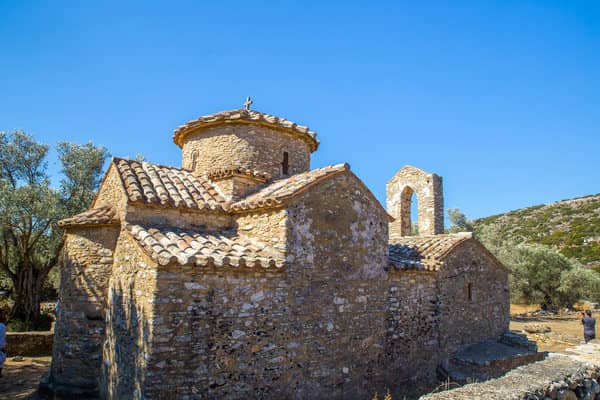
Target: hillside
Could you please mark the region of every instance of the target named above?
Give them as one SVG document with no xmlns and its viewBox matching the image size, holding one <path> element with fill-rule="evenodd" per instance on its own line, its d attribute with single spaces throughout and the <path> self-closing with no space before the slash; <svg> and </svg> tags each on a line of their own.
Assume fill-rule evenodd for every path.
<svg viewBox="0 0 600 400">
<path fill-rule="evenodd" d="M 588 196 L 520 209 L 472 221 L 476 232 L 484 226 L 494 224 L 498 225 L 507 238 L 519 242 L 538 243 L 551 246 L 566 256 L 577 260 L 589 267 L 600 267 L 600 194 Z"/>
</svg>

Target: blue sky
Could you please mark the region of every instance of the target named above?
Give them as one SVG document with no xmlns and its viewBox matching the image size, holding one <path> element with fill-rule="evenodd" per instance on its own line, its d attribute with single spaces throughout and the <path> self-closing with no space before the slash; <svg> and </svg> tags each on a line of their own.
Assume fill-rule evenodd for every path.
<svg viewBox="0 0 600 400">
<path fill-rule="evenodd" d="M 318 132 L 322 147 L 313 155 L 312 167 L 347 161 L 383 203 L 385 199 L 385 184 L 402 165 L 409 164 L 443 175 L 447 207 L 458 207 L 470 217 L 480 217 L 520 207 L 600 192 L 600 1 L 543 1 L 351 2 L 230 2 L 164 1 L 40 2 L 0 0 L 0 130 L 23 129 L 50 145 L 59 141 L 92 142 L 106 146 L 114 156 L 131 156 L 142 152 L 150 162 L 180 165 L 180 151 L 171 141 L 172 130 L 189 119 L 225 109 L 240 108 L 247 94 L 254 98 L 254 109 L 290 119 Z M 53 157 L 49 171 L 56 177 L 60 168 Z"/>
</svg>

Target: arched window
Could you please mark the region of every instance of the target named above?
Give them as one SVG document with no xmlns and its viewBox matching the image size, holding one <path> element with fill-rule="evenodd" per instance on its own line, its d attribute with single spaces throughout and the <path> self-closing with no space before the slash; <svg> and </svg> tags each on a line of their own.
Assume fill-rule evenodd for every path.
<svg viewBox="0 0 600 400">
<path fill-rule="evenodd" d="M 289 174 L 289 156 L 287 151 L 285 151 L 283 152 L 282 169 L 282 174 L 287 175 Z"/>
<path fill-rule="evenodd" d="M 406 186 L 401 192 L 400 205 L 401 233 L 402 236 L 419 235 L 418 216 L 418 199 L 414 190 L 410 186 Z"/>
<path fill-rule="evenodd" d="M 191 159 L 191 170 L 194 171 L 196 170 L 198 159 L 198 152 L 199 151 L 195 150 L 192 152 Z"/>
</svg>

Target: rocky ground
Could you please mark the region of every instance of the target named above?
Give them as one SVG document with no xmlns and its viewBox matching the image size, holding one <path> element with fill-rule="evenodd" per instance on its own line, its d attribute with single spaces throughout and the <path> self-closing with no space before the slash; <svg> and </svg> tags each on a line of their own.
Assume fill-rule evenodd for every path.
<svg viewBox="0 0 600 400">
<path fill-rule="evenodd" d="M 524 331 L 529 330 L 533 332 L 526 332 L 529 338 L 537 342 L 540 351 L 555 352 L 563 352 L 567 349 L 583 342 L 583 335 L 579 312 L 570 312 L 559 314 L 544 313 L 531 306 L 526 307 L 513 305 L 511 309 L 511 320 L 510 329 Z M 0 400 L 8 399 L 23 400 L 39 400 L 35 393 L 41 376 L 48 371 L 50 363 L 50 357 L 25 357 L 20 359 L 8 358 L 0 382 Z"/>
<path fill-rule="evenodd" d="M 7 360 L 0 379 L 0 399 L 5 400 L 38 400 L 39 398 L 36 394 L 38 384 L 42 375 L 49 369 L 51 357 L 14 357 Z"/>
<path fill-rule="evenodd" d="M 596 395 L 600 394 L 600 386 L 598 382 L 600 370 L 597 366 L 600 359 L 600 344 L 590 343 L 573 347 L 562 353 L 552 353 L 544 360 L 519 367 L 510 371 L 498 379 L 487 380 L 481 383 L 469 384 L 453 390 L 430 394 L 420 398 L 420 400 L 471 400 L 475 399 L 498 400 L 562 400 L 597 399 Z"/>
<path fill-rule="evenodd" d="M 581 315 L 579 311 L 564 312 L 559 314 L 542 312 L 531 306 L 526 307 L 513 305 L 511 308 L 511 317 L 510 330 L 522 331 L 528 335 L 529 339 L 533 340 L 537 342 L 539 351 L 554 352 L 561 352 L 568 348 L 583 343 L 583 329 L 580 321 Z M 600 311 L 593 314 L 597 318 L 600 313 Z"/>
</svg>

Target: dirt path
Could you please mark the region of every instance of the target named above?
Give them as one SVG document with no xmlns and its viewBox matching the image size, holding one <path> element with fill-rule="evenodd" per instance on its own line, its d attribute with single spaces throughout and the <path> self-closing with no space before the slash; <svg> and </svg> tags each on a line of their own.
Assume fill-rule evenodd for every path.
<svg viewBox="0 0 600 400">
<path fill-rule="evenodd" d="M 38 385 L 43 374 L 49 370 L 51 357 L 23 357 L 22 360 L 17 361 L 12 358 L 7 359 L 0 380 L 0 399 L 5 400 L 21 400 L 25 399 L 30 400 L 38 400 L 39 398 L 36 394 Z"/>
</svg>

